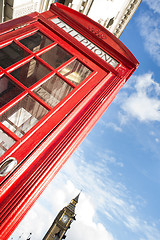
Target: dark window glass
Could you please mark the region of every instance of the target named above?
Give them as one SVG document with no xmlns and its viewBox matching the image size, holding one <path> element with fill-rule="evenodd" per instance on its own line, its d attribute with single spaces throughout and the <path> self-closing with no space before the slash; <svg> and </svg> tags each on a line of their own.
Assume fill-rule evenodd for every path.
<svg viewBox="0 0 160 240">
<path fill-rule="evenodd" d="M 1 129 L 0 130 L 0 156 L 1 156 L 13 145 L 16 141 L 9 136 Z"/>
<path fill-rule="evenodd" d="M 37 60 L 35 58 L 31 60 L 31 61 L 24 65 L 12 72 L 10 74 L 17 79 L 23 84 L 27 87 L 29 87 L 41 79 L 49 73 L 52 71 L 50 70 Z"/>
<path fill-rule="evenodd" d="M 68 84 L 56 75 L 55 75 L 52 77 L 35 90 L 34 89 L 34 93 L 49 105 L 52 107 L 56 106 L 64 97 L 68 95 L 69 92 L 73 90 L 73 88 Z"/>
<path fill-rule="evenodd" d="M 24 90 L 22 89 L 8 78 L 7 76 L 2 76 L 0 79 L 0 107 L 4 106 L 7 103 L 18 95 Z"/>
<path fill-rule="evenodd" d="M 53 44 L 53 41 L 40 32 L 38 31 L 32 35 L 29 36 L 19 41 L 29 49 L 34 52 L 38 51 L 43 48 L 51 44 L 52 42 Z"/>
<path fill-rule="evenodd" d="M 27 95 L 27 96 L 23 98 L 23 99 L 10 109 L 0 116 L 0 121 L 8 128 L 13 132 L 19 137 L 21 137 L 30 129 L 46 114 L 47 114 L 48 110 L 45 108 L 38 102 L 31 97 L 32 96 Z"/>
<path fill-rule="evenodd" d="M 46 62 L 54 68 L 57 68 L 58 67 L 67 61 L 71 58 L 72 58 L 72 55 L 67 52 L 67 51 L 60 47 L 60 46 L 57 45 L 48 51 L 42 54 L 40 57 Z"/>
<path fill-rule="evenodd" d="M 0 49 L 0 66 L 4 68 L 6 68 L 17 62 L 21 60 L 30 54 L 23 50 L 23 49 L 13 42 L 11 44 L 5 47 Z"/>
<path fill-rule="evenodd" d="M 62 69 L 60 72 L 60 73 L 76 85 L 77 85 L 90 75 L 92 72 L 91 70 L 87 68 L 87 67 L 77 60 L 74 61 L 70 64 Z"/>
</svg>

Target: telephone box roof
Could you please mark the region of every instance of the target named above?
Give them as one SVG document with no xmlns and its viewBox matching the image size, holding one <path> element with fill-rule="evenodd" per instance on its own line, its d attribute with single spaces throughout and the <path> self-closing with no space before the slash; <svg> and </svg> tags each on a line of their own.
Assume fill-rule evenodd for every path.
<svg viewBox="0 0 160 240">
<path fill-rule="evenodd" d="M 84 29 L 88 29 L 93 35 L 93 37 L 95 41 L 97 40 L 101 43 L 102 43 L 104 48 L 107 47 L 111 49 L 111 51 L 115 51 L 115 50 L 123 56 L 132 62 L 132 64 L 138 67 L 139 63 L 137 60 L 127 47 L 115 36 L 111 33 L 105 28 L 98 23 L 91 19 L 85 15 L 72 9 L 67 7 L 64 5 L 57 3 L 53 4 L 52 3 L 50 10 L 51 11 L 57 12 L 58 15 L 61 15 L 66 18 L 66 20 L 72 19 L 73 22 L 74 20 L 74 24 Z"/>
</svg>

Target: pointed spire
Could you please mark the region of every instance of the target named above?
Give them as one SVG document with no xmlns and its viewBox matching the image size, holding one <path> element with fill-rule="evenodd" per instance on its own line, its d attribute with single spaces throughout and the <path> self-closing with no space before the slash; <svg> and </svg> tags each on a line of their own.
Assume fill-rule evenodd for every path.
<svg viewBox="0 0 160 240">
<path fill-rule="evenodd" d="M 78 201 L 81 191 L 80 192 L 73 200 L 77 203 L 78 203 Z"/>
<path fill-rule="evenodd" d="M 81 191 L 75 198 L 71 200 L 72 201 L 68 204 L 67 208 L 73 213 L 75 212 L 75 208 L 77 203 L 78 203 L 79 198 Z"/>
</svg>

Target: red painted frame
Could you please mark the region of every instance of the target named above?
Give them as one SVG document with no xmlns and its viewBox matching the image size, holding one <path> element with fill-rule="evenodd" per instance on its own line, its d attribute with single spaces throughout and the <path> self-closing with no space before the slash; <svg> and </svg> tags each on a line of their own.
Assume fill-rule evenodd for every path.
<svg viewBox="0 0 160 240">
<path fill-rule="evenodd" d="M 18 137 L 8 129 L 0 122 L 0 126 L 7 134 L 17 141 L 13 146 L 0 157 L 0 163 L 9 157 L 16 157 L 18 165 L 12 172 L 5 177 L 0 178 L 1 185 L 0 200 L 1 211 L 0 216 L 1 228 L 0 226 L 1 239 L 7 239 L 42 192 L 89 132 L 107 108 L 126 81 L 138 66 L 138 62 L 126 47 L 114 36 L 101 26 L 85 16 L 60 4 L 52 4 L 50 10 L 41 14 L 35 13 L 1 24 L 0 37 L 0 47 L 14 40 L 17 44 L 25 49 L 31 55 L 4 70 L 0 67 L 0 75 L 5 74 L 25 90 L 24 92 L 0 109 L 0 114 L 10 108 L 24 97 L 28 93 L 50 111 L 31 129 L 21 138 Z M 36 96 L 33 91 L 37 86 L 55 73 L 75 88 L 58 104 L 52 108 Z M 11 70 L 15 69 L 34 57 L 36 58 L 51 70 L 49 74 L 38 82 L 28 88 L 14 78 L 10 74 Z M 59 18 L 86 38 L 118 61 L 120 65 L 114 68 L 51 21 L 55 17 Z M 76 86 L 70 82 L 63 76 L 59 72 L 63 66 L 71 62 L 76 58 L 89 68 L 93 70 L 92 74 L 83 81 L 80 85 Z M 74 56 L 66 63 L 55 69 L 41 59 L 39 55 L 57 43 Z M 38 51 L 38 53 L 33 53 L 21 44 L 18 40 L 22 38 L 27 34 L 30 34 L 39 30 L 50 38 L 54 40 L 52 44 Z M 17 30 L 12 29 L 17 28 Z"/>
</svg>

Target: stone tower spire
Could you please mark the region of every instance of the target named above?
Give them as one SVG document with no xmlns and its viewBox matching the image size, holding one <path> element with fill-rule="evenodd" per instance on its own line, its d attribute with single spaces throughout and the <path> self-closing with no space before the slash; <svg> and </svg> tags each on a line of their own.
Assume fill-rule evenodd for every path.
<svg viewBox="0 0 160 240">
<path fill-rule="evenodd" d="M 68 229 L 69 229 L 71 224 L 75 220 L 75 210 L 76 204 L 77 204 L 79 199 L 80 193 L 73 199 L 72 199 L 70 203 L 59 212 L 53 223 L 44 237 L 43 240 L 58 240 L 65 239 L 66 237 L 66 233 Z"/>
</svg>

